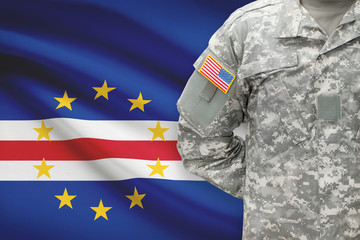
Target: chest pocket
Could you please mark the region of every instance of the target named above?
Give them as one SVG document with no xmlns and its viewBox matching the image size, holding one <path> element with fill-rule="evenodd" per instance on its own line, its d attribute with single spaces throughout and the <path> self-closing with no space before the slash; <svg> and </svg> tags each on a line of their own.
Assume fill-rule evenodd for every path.
<svg viewBox="0 0 360 240">
<path fill-rule="evenodd" d="M 250 126 L 251 135 L 255 137 L 263 156 L 260 156 L 262 160 L 268 160 L 282 153 L 303 141 L 310 138 L 310 134 L 303 121 L 297 106 L 289 93 L 289 80 L 286 85 L 284 81 L 288 76 L 293 77 L 292 73 L 298 64 L 298 58 L 296 53 L 292 54 L 269 58 L 243 65 L 239 70 L 239 75 L 247 80 L 251 86 L 254 92 L 249 101 L 248 110 L 250 117 Z"/>
</svg>

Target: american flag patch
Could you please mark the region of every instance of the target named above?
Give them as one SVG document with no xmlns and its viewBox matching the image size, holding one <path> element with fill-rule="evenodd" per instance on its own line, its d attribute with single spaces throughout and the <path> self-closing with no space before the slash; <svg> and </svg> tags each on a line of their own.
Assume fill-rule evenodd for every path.
<svg viewBox="0 0 360 240">
<path fill-rule="evenodd" d="M 235 78 L 236 77 L 218 63 L 210 54 L 206 59 L 199 72 L 203 75 L 221 90 L 225 93 L 228 91 L 232 83 Z"/>
</svg>

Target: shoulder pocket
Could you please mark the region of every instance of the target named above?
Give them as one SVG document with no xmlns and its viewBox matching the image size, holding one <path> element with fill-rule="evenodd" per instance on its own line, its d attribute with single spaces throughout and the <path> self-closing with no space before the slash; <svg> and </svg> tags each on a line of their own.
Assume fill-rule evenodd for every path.
<svg viewBox="0 0 360 240">
<path fill-rule="evenodd" d="M 209 83 L 212 84 L 209 80 L 205 78 L 202 74 L 195 70 L 192 75 L 189 79 L 181 96 L 177 103 L 178 109 L 185 119 L 196 129 L 203 136 L 209 136 L 213 129 L 210 125 L 222 109 L 234 91 L 234 87 L 236 83 L 232 84 L 227 94 L 226 94 L 221 91 L 213 84 L 214 90 L 213 96 L 208 96 L 204 97 L 204 90 L 209 87 Z"/>
</svg>

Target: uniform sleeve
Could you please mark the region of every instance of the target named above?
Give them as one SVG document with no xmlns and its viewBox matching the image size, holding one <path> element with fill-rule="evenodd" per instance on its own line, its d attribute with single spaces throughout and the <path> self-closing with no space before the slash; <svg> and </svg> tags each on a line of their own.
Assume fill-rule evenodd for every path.
<svg viewBox="0 0 360 240">
<path fill-rule="evenodd" d="M 225 23 L 213 36 L 210 40 L 208 48 L 206 49 L 194 64 L 195 70 L 189 80 L 177 104 L 180 115 L 178 126 L 178 150 L 183 160 L 184 167 L 190 172 L 201 177 L 226 192 L 236 197 L 242 197 L 246 169 L 245 158 L 245 147 L 244 140 L 239 137 L 234 135 L 233 130 L 243 122 L 247 121 L 246 108 L 247 98 L 249 89 L 247 82 L 237 79 L 237 69 L 242 59 L 238 57 L 242 54 L 241 44 L 235 42 L 234 35 L 231 35 L 231 28 Z M 235 77 L 230 87 L 226 93 L 212 83 L 208 77 L 201 72 L 203 66 L 206 60 L 210 56 L 223 68 Z M 237 44 L 237 49 L 234 49 L 234 44 Z"/>
</svg>

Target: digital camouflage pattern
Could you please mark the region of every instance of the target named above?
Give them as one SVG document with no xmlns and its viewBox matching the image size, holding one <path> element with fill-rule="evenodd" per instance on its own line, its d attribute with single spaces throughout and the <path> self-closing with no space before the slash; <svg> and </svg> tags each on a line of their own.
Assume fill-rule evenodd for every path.
<svg viewBox="0 0 360 240">
<path fill-rule="evenodd" d="M 344 17 L 338 27 L 329 37 L 297 0 L 258 0 L 234 12 L 219 30 L 212 37 L 207 48 L 194 65 L 197 71 L 209 54 L 228 70 L 238 76 L 226 95 L 218 89 L 208 102 L 199 96 L 208 81 L 195 70 L 177 104 L 180 113 L 178 147 L 186 169 L 231 194 L 244 199 L 244 216 L 243 239 L 268 239 L 331 240 L 360 239 L 360 45 L 360 0 L 356 0 Z M 233 135 L 233 130 L 242 122 L 250 124 L 245 140 Z"/>
</svg>

